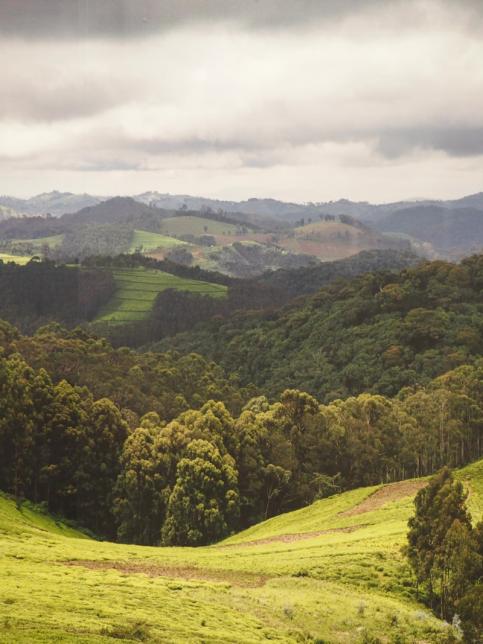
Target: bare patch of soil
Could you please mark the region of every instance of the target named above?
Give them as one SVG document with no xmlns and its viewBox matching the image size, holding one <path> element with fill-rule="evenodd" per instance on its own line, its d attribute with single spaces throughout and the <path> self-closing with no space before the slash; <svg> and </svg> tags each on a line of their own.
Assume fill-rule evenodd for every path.
<svg viewBox="0 0 483 644">
<path fill-rule="evenodd" d="M 219 548 L 244 547 L 248 547 L 273 543 L 275 542 L 290 543 L 313 538 L 327 534 L 336 533 L 348 533 L 353 532 L 365 526 L 366 524 L 361 525 L 307 532 L 301 533 L 295 533 L 279 535 L 275 535 L 271 537 L 263 538 L 251 541 L 232 544 L 220 545 Z"/>
<path fill-rule="evenodd" d="M 343 512 L 338 516 L 353 516 L 379 509 L 388 503 L 394 501 L 410 496 L 414 495 L 421 489 L 427 485 L 426 481 L 415 480 L 417 481 L 403 481 L 386 485 L 377 490 L 355 507 Z"/>
<path fill-rule="evenodd" d="M 263 586 L 269 578 L 268 576 L 236 571 L 226 571 L 203 569 L 190 566 L 183 567 L 171 566 L 166 566 L 154 563 L 150 564 L 137 562 L 115 561 L 75 560 L 63 562 L 66 566 L 78 566 L 93 570 L 114 570 L 129 574 L 144 574 L 150 577 L 164 577 L 172 579 L 182 579 L 188 581 L 199 581 L 222 582 L 243 587 L 256 587 Z"/>
</svg>

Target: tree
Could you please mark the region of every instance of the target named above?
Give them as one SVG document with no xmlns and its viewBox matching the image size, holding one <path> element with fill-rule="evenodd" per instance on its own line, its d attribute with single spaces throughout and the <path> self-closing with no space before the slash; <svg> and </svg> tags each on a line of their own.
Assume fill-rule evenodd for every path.
<svg viewBox="0 0 483 644">
<path fill-rule="evenodd" d="M 31 389 L 34 378 L 34 372 L 22 359 L 20 355 L 14 355 L 10 360 L 0 359 L 0 485 L 5 489 L 12 492 L 18 503 L 22 501 L 31 478 L 30 463 L 30 456 L 32 451 L 33 433 L 33 424 L 32 419 L 34 408 L 31 393 Z"/>
<path fill-rule="evenodd" d="M 120 458 L 121 471 L 117 480 L 114 512 L 118 525 L 117 534 L 119 541 L 144 545 L 155 545 L 159 544 L 161 529 L 164 521 L 167 502 L 170 490 L 168 483 L 171 456 L 167 450 L 160 448 L 158 430 L 152 427 L 139 427 L 125 441 Z"/>
<path fill-rule="evenodd" d="M 88 412 L 85 435 L 87 442 L 84 452 L 83 465 L 78 475 L 80 491 L 80 512 L 86 524 L 98 534 L 113 537 L 115 533 L 112 511 L 113 505 L 113 493 L 115 484 L 120 471 L 120 458 L 122 447 L 128 435 L 128 428 L 121 415 L 119 410 L 110 399 L 104 398 L 93 403 Z"/>
<path fill-rule="evenodd" d="M 219 450 L 213 445 L 205 440 L 197 439 L 188 444 L 185 457 L 178 462 L 176 483 L 169 499 L 167 517 L 162 533 L 163 543 L 167 545 L 187 545 L 194 546 L 206 544 L 220 539 L 228 534 L 235 527 L 239 511 L 239 498 L 237 486 L 237 474 L 234 461 L 229 455 L 221 456 Z"/>
<path fill-rule="evenodd" d="M 414 500 L 416 510 L 415 515 L 409 519 L 409 523 L 407 556 L 419 582 L 427 585 L 432 600 L 438 580 L 437 562 L 442 553 L 444 541 L 449 530 L 455 520 L 459 520 L 461 524 L 471 529 L 471 522 L 465 506 L 466 495 L 460 482 L 454 480 L 450 470 L 445 467 L 437 475 L 432 478 L 427 486 L 419 491 Z"/>
<path fill-rule="evenodd" d="M 481 601 L 481 578 L 483 571 L 483 564 L 481 542 L 481 524 L 474 531 L 465 503 L 467 496 L 460 481 L 455 481 L 449 469 L 444 468 L 430 480 L 428 486 L 419 491 L 415 499 L 416 513 L 409 521 L 408 544 L 406 552 L 419 584 L 428 589 L 430 603 L 434 609 L 438 606 L 439 617 L 449 620 L 461 609 L 468 633 L 472 632 L 477 614 L 477 608 Z"/>
</svg>

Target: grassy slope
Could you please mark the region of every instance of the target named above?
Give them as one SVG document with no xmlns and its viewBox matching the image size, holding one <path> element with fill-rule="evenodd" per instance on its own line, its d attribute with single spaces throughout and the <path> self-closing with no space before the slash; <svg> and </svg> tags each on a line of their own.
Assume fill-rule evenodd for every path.
<svg viewBox="0 0 483 644">
<path fill-rule="evenodd" d="M 134 230 L 132 242 L 131 243 L 130 252 L 134 252 L 141 247 L 144 252 L 148 252 L 160 248 L 169 250 L 175 247 L 184 246 L 189 246 L 189 244 L 168 236 L 141 230 Z"/>
<path fill-rule="evenodd" d="M 29 510 L 18 511 L 13 502 L 0 498 L 0 642 L 110 642 L 113 637 L 158 642 L 310 642 L 317 641 L 357 643 L 367 634 L 377 635 L 383 642 L 439 642 L 445 626 L 414 600 L 409 572 L 399 551 L 405 540 L 406 522 L 412 511 L 412 497 L 405 497 L 359 515 L 339 516 L 368 497 L 378 488 L 365 488 L 341 494 L 298 511 L 269 520 L 215 546 L 204 548 L 152 548 L 96 542 Z M 457 474 L 471 487 L 470 505 L 475 519 L 481 517 L 483 494 L 483 460 Z M 289 542 L 280 541 L 280 535 L 326 530 L 346 526 L 363 526 L 352 532 L 333 532 Z M 65 563 L 88 560 L 90 568 Z M 246 545 L 254 539 L 267 539 L 257 545 Z"/>
<path fill-rule="evenodd" d="M 10 240 L 12 244 L 18 243 L 19 244 L 29 244 L 33 246 L 33 248 L 40 251 L 44 245 L 48 245 L 51 248 L 55 248 L 59 246 L 62 242 L 64 235 L 60 234 L 45 237 L 29 239 L 14 239 Z"/>
<path fill-rule="evenodd" d="M 220 222 L 206 218 L 190 216 L 182 216 L 178 217 L 168 218 L 163 220 L 161 226 L 161 230 L 163 234 L 177 235 L 190 234 L 197 235 L 212 234 L 210 235 L 225 234 L 232 234 L 236 232 L 238 226 L 228 223 Z"/>
<path fill-rule="evenodd" d="M 164 290 L 170 288 L 206 294 L 215 297 L 223 297 L 227 290 L 225 286 L 202 281 L 186 279 L 157 270 L 153 270 L 142 268 L 112 269 L 117 291 L 98 316 L 97 321 L 122 322 L 143 319 L 148 316 L 157 295 Z"/>
</svg>

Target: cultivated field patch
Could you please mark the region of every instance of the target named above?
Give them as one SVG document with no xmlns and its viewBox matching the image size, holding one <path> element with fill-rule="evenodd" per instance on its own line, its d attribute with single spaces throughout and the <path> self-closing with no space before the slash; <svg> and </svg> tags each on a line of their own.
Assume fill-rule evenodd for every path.
<svg viewBox="0 0 483 644">
<path fill-rule="evenodd" d="M 213 297 L 225 297 L 227 286 L 202 281 L 183 278 L 162 271 L 143 268 L 113 268 L 112 272 L 116 286 L 116 290 L 112 298 L 101 311 L 96 321 L 119 323 L 135 321 L 146 319 L 150 313 L 157 295 L 163 291 L 169 289 L 181 290 Z"/>
</svg>

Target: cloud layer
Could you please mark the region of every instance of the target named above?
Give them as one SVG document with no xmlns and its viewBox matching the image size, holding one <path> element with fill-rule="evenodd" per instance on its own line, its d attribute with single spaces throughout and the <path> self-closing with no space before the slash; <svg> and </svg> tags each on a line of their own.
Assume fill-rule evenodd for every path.
<svg viewBox="0 0 483 644">
<path fill-rule="evenodd" d="M 0 192 L 24 193 L 53 188 L 116 194 L 148 189 L 228 197 L 275 196 L 303 201 L 345 196 L 378 200 L 424 195 L 445 196 L 480 190 L 483 165 L 483 45 L 475 27 L 483 14 L 481 2 L 343 0 L 339 2 L 267 0 L 127 1 L 78 2 L 46 0 L 26 1 L 21 14 L 16 1 L 0 0 L 0 66 L 3 88 L 0 106 Z"/>
</svg>

